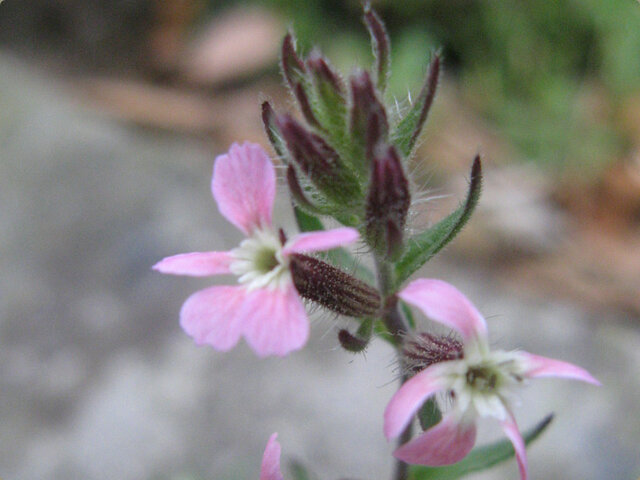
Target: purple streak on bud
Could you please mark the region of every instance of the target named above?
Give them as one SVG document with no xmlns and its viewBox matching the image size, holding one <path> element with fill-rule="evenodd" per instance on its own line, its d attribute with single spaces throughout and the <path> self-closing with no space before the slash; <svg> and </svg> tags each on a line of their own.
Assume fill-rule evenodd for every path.
<svg viewBox="0 0 640 480">
<path fill-rule="evenodd" d="M 463 346 L 462 342 L 451 336 L 447 336 L 435 335 L 424 332 L 420 332 L 407 337 L 403 343 L 402 352 L 403 366 L 408 369 L 408 373 L 412 375 L 417 373 L 434 364 L 446 361 L 455 360 L 463 358 Z"/>
<path fill-rule="evenodd" d="M 283 229 L 281 228 L 278 229 L 279 240 L 282 246 L 284 246 L 287 241 L 287 238 L 285 233 Z"/>
<path fill-rule="evenodd" d="M 295 39 L 292 33 L 288 33 L 283 40 L 281 55 L 281 63 L 284 76 L 288 83 L 290 88 L 294 88 L 296 84 L 302 82 L 306 77 L 306 69 L 303 61 L 297 56 L 295 45 Z"/>
<path fill-rule="evenodd" d="M 364 339 L 352 334 L 346 329 L 341 329 L 338 333 L 338 339 L 342 347 L 346 350 L 353 353 L 358 353 L 364 351 L 368 345 L 370 339 Z"/>
<path fill-rule="evenodd" d="M 384 91 L 387 83 L 390 67 L 390 41 L 384 24 L 376 12 L 372 10 L 369 1 L 364 5 L 364 21 L 369 31 L 371 37 L 373 53 L 375 58 L 375 63 L 376 83 L 380 91 Z"/>
<path fill-rule="evenodd" d="M 329 64 L 325 57 L 324 57 L 317 51 L 312 51 L 307 59 L 307 66 L 313 76 L 321 85 L 319 88 L 324 88 L 321 86 L 329 86 L 336 93 L 342 97 L 344 94 L 344 87 L 343 82 L 340 76 Z"/>
<path fill-rule="evenodd" d="M 373 248 L 377 255 L 394 258 L 401 253 L 403 245 L 403 232 L 410 203 L 409 185 L 404 173 L 401 160 L 394 146 L 384 145 L 377 149 L 374 159 L 366 210 L 366 234 L 368 242 Z"/>
<path fill-rule="evenodd" d="M 376 289 L 356 278 L 325 262 L 309 256 L 300 254 L 292 254 L 290 258 L 290 268 L 294 285 L 301 296 L 339 314 L 355 317 L 362 317 L 376 314 L 381 304 L 380 297 Z"/>
<path fill-rule="evenodd" d="M 375 88 L 368 72 L 363 71 L 353 75 L 350 79 L 352 102 L 350 125 L 352 135 L 356 138 L 360 138 L 365 147 L 367 158 L 371 159 L 377 144 L 386 140 L 388 132 L 388 124 L 386 112 L 384 106 L 377 97 Z"/>
<path fill-rule="evenodd" d="M 357 181 L 353 176 L 344 166 L 337 152 L 332 148 L 319 136 L 308 131 L 298 122 L 289 115 L 283 115 L 277 118 L 277 123 L 293 160 L 297 163 L 301 170 L 320 191 L 333 197 L 345 200 L 351 199 L 355 195 L 359 194 Z"/>
</svg>

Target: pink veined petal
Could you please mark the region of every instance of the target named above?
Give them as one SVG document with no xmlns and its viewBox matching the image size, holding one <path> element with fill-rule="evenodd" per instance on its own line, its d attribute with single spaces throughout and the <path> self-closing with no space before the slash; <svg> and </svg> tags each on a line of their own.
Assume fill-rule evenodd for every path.
<svg viewBox="0 0 640 480">
<path fill-rule="evenodd" d="M 457 462 L 464 458 L 471 450 L 475 444 L 477 431 L 475 423 L 461 423 L 451 415 L 447 415 L 439 423 L 416 438 L 398 448 L 394 453 L 395 457 L 407 463 L 412 464 L 435 466 L 449 465 Z"/>
<path fill-rule="evenodd" d="M 500 422 L 505 434 L 513 444 L 520 474 L 521 480 L 527 480 L 528 476 L 527 469 L 527 460 L 525 444 L 512 413 L 509 411 L 506 419 Z"/>
<path fill-rule="evenodd" d="M 411 420 L 413 416 L 428 397 L 441 390 L 447 388 L 447 381 L 445 376 L 453 362 L 442 362 L 428 367 L 404 383 L 391 399 L 384 412 L 384 433 L 387 439 L 391 439 L 399 436 Z"/>
<path fill-rule="evenodd" d="M 277 433 L 273 433 L 269 439 L 264 452 L 260 472 L 260 480 L 283 480 L 283 476 L 280 469 L 280 462 L 281 448 L 279 443 L 277 440 Z"/>
<path fill-rule="evenodd" d="M 465 343 L 473 341 L 477 338 L 485 338 L 487 334 L 487 328 L 485 320 L 472 303 L 453 285 L 437 279 L 416 279 L 398 293 L 399 297 L 422 310 L 425 315 L 434 320 L 458 331 L 462 336 Z"/>
<path fill-rule="evenodd" d="M 294 286 L 289 284 L 286 288 L 267 288 L 257 289 L 249 293 L 239 314 L 243 319 L 243 333 L 248 343 L 257 354 L 262 357 L 270 355 L 284 356 L 292 351 L 300 349 L 306 344 L 309 333 L 309 324 L 304 307 Z"/>
<path fill-rule="evenodd" d="M 242 333 L 243 326 L 242 324 L 243 318 L 238 315 L 241 308 L 246 298 L 246 292 L 242 286 L 215 286 L 196 292 L 185 301 L 180 313 L 180 323 L 182 327 L 199 345 L 208 344 L 220 351 L 228 351 L 236 345 Z"/>
<path fill-rule="evenodd" d="M 256 228 L 267 227 L 271 225 L 272 212 L 275 195 L 276 181 L 275 170 L 266 152 L 259 145 L 246 142 L 241 145 L 233 144 L 228 153 L 217 157 L 214 164 L 214 172 L 212 182 L 212 192 L 222 215 L 241 230 L 248 235 Z"/>
<path fill-rule="evenodd" d="M 233 259 L 229 252 L 215 252 L 197 252 L 181 254 L 167 257 L 155 264 L 152 268 L 162 273 L 179 275 L 200 276 L 206 276 L 230 273 L 229 267 Z"/>
<path fill-rule="evenodd" d="M 354 228 L 344 227 L 330 230 L 303 233 L 291 238 L 282 250 L 282 254 L 286 256 L 295 253 L 302 253 L 329 250 L 334 248 L 352 243 L 358 240 L 359 234 Z"/>
<path fill-rule="evenodd" d="M 602 384 L 597 380 L 588 372 L 580 367 L 570 363 L 532 354 L 527 352 L 519 352 L 519 355 L 525 366 L 525 376 L 530 378 L 545 377 L 557 377 L 580 380 L 596 385 Z"/>
</svg>

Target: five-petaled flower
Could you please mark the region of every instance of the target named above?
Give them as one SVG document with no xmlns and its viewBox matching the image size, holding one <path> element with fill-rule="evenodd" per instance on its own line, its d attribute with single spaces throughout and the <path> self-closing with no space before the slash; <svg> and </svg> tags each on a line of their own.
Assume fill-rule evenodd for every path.
<svg viewBox="0 0 640 480">
<path fill-rule="evenodd" d="M 384 413 L 384 431 L 387 438 L 391 439 L 399 436 L 425 401 L 438 392 L 448 392 L 453 400 L 453 407 L 438 424 L 397 449 L 394 453 L 395 457 L 408 463 L 435 466 L 455 463 L 467 455 L 475 443 L 476 435 L 475 419 L 480 415 L 498 418 L 506 435 L 513 444 L 522 480 L 527 479 L 527 465 L 525 445 L 509 406 L 509 398 L 525 379 L 550 376 L 576 379 L 598 385 L 598 381 L 586 371 L 572 364 L 535 355 L 525 352 L 489 351 L 486 322 L 471 302 L 452 285 L 436 279 L 417 279 L 397 294 L 400 298 L 422 310 L 427 317 L 457 331 L 463 339 L 463 358 L 433 364 L 405 382 L 392 398 Z"/>
<path fill-rule="evenodd" d="M 281 448 L 279 443 L 277 440 L 277 433 L 273 433 L 269 439 L 264 452 L 261 467 L 259 480 L 283 480 L 283 476 L 280 467 L 280 462 Z"/>
<path fill-rule="evenodd" d="M 258 144 L 243 143 L 243 145 L 233 144 L 228 153 L 216 157 L 211 190 L 222 215 L 248 236 L 238 247 L 229 251 L 196 252 L 167 257 L 152 267 L 163 273 L 196 276 L 206 276 L 231 273 L 237 275 L 240 286 L 215 286 L 197 292 L 187 299 L 180 312 L 180 322 L 183 328 L 199 344 L 208 344 L 221 351 L 226 351 L 234 347 L 242 335 L 259 356 L 275 355 L 282 356 L 302 347 L 308 339 L 309 325 L 304 306 L 292 280 L 289 268 L 289 258 L 292 254 L 327 250 L 356 241 L 360 237 L 355 229 L 345 228 L 299 234 L 286 241 L 283 233 L 276 232 L 272 225 L 272 213 L 276 188 L 275 170 L 267 154 Z"/>
</svg>

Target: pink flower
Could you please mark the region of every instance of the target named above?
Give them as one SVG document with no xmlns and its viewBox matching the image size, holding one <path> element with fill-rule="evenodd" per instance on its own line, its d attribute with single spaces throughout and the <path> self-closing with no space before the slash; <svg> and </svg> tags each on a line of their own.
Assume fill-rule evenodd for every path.
<svg viewBox="0 0 640 480">
<path fill-rule="evenodd" d="M 238 247 L 229 251 L 198 252 L 176 255 L 161 260 L 153 268 L 163 273 L 196 276 L 205 276 L 231 273 L 237 275 L 239 286 L 214 286 L 197 292 L 187 299 L 180 312 L 180 325 L 199 344 L 208 344 L 221 351 L 227 351 L 234 347 L 242 335 L 259 356 L 275 355 L 283 356 L 302 347 L 307 341 L 309 330 L 307 315 L 297 290 L 293 284 L 289 268 L 290 254 L 327 250 L 356 241 L 359 236 L 355 229 L 345 228 L 300 234 L 286 241 L 272 226 L 272 215 L 276 186 L 275 170 L 267 154 L 259 145 L 246 143 L 242 145 L 233 144 L 228 153 L 215 158 L 212 191 L 222 215 L 247 236 Z"/>
<path fill-rule="evenodd" d="M 404 383 L 388 404 L 384 416 L 384 433 L 389 440 L 399 436 L 425 401 L 437 392 L 448 392 L 453 400 L 453 407 L 438 424 L 397 449 L 394 453 L 395 457 L 408 463 L 435 466 L 451 464 L 459 461 L 469 453 L 476 440 L 476 417 L 488 416 L 498 418 L 506 435 L 513 444 L 522 480 L 527 479 L 527 465 L 525 445 L 509 406 L 509 399 L 522 385 L 525 379 L 552 376 L 576 379 L 598 385 L 598 381 L 586 371 L 572 364 L 535 355 L 525 352 L 489 351 L 486 322 L 471 302 L 451 284 L 435 279 L 417 279 L 397 294 L 400 298 L 422 310 L 429 318 L 457 331 L 463 339 L 463 358 L 432 364 Z"/>
<path fill-rule="evenodd" d="M 276 441 L 277 433 L 273 433 L 269 439 L 264 452 L 260 472 L 260 480 L 283 480 L 283 476 L 280 469 L 280 461 L 281 449 L 280 444 Z"/>
</svg>

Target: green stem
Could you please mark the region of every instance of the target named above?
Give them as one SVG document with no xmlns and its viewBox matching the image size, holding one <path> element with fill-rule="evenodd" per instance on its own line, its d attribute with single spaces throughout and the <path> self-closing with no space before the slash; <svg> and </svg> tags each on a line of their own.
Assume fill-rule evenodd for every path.
<svg viewBox="0 0 640 480">
<path fill-rule="evenodd" d="M 402 359 L 400 352 L 404 339 L 404 335 L 410 331 L 409 325 L 399 310 L 398 305 L 398 300 L 393 290 L 394 286 L 393 269 L 391 264 L 383 259 L 376 257 L 375 262 L 379 290 L 384 302 L 383 306 L 382 319 L 388 331 L 395 339 L 398 360 L 402 369 Z M 408 480 L 408 464 L 397 459 L 392 480 Z M 403 432 L 398 440 L 398 447 L 411 439 L 412 431 L 412 427 L 410 423 Z M 401 380 L 401 385 L 408 379 L 407 375 L 402 375 Z"/>
</svg>

